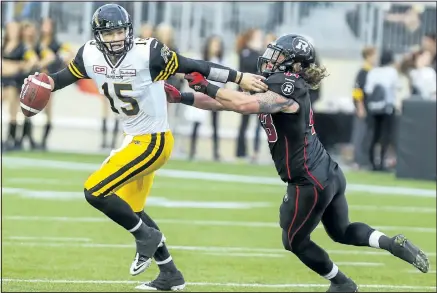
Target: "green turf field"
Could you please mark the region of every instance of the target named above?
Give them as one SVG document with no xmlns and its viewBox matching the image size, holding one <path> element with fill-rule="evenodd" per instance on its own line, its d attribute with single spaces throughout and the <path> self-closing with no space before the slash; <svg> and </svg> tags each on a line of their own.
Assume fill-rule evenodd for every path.
<svg viewBox="0 0 437 293">
<path fill-rule="evenodd" d="M 172 160 L 156 178 L 146 210 L 158 223 L 165 234 L 174 259 L 187 281 L 186 291 L 326 291 L 329 283 L 303 266 L 296 257 L 282 249 L 281 231 L 278 225 L 278 211 L 285 189 L 276 177 L 272 166 L 237 165 L 203 162 L 188 162 Z M 135 291 L 136 284 L 154 278 L 158 271 L 156 265 L 137 277 L 129 276 L 129 268 L 135 252 L 133 237 L 92 208 L 83 198 L 83 183 L 89 174 L 103 161 L 104 157 L 94 155 L 27 153 L 8 153 L 2 157 L 2 291 Z M 352 220 L 365 222 L 378 227 L 389 235 L 403 233 L 427 252 L 431 262 L 431 272 L 426 274 L 380 250 L 345 246 L 331 242 L 322 228 L 316 229 L 312 238 L 328 251 L 331 257 L 341 269 L 358 283 L 361 291 L 436 291 L 436 203 L 434 182 L 401 181 L 388 174 L 373 174 L 362 172 L 348 172 L 350 215 Z"/>
</svg>

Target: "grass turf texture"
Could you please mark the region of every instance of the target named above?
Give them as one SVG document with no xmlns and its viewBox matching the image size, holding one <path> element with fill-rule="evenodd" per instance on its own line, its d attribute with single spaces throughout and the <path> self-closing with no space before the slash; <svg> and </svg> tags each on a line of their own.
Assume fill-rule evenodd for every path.
<svg viewBox="0 0 437 293">
<path fill-rule="evenodd" d="M 62 167 L 70 162 L 95 164 L 97 168 L 105 156 L 55 153 L 9 153 L 2 158 L 24 158 L 64 162 L 59 168 L 49 168 L 31 163 L 27 166 L 2 163 L 2 290 L 8 291 L 134 291 L 135 284 L 155 278 L 158 271 L 156 264 L 138 277 L 130 277 L 128 270 L 135 253 L 133 237 L 92 208 L 83 198 L 83 183 L 92 170 L 69 170 Z M 285 187 L 272 185 L 180 178 L 171 178 L 157 175 L 145 210 L 156 220 L 167 237 L 173 258 L 188 282 L 187 291 L 326 291 L 329 283 L 305 267 L 295 256 L 282 250 L 281 231 L 278 225 L 278 211 Z M 349 192 L 347 196 L 350 207 L 350 218 L 354 221 L 362 221 L 381 228 L 388 236 L 403 233 L 429 254 L 432 271 L 436 262 L 436 198 L 375 193 L 370 187 L 368 192 Z M 360 291 L 435 291 L 436 281 L 435 271 L 428 274 L 416 273 L 416 269 L 380 250 L 340 245 L 333 242 L 320 227 L 313 234 L 312 239 L 327 250 L 335 263 L 361 286 Z M 273 166 L 259 166 L 171 160 L 164 168 L 173 170 L 272 177 L 276 176 Z M 428 189 L 435 190 L 435 182 L 399 180 L 392 175 L 361 172 L 346 172 L 348 183 Z"/>
</svg>

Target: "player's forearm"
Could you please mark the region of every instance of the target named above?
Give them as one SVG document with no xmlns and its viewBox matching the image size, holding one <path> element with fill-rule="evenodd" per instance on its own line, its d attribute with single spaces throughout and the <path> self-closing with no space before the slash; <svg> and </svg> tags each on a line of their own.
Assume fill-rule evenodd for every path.
<svg viewBox="0 0 437 293">
<path fill-rule="evenodd" d="M 184 92 L 186 93 L 181 93 L 181 98 L 180 103 L 182 103 L 199 109 L 217 111 L 225 110 L 224 106 L 217 101 L 207 95 L 200 93 Z"/>
<path fill-rule="evenodd" d="M 225 83 L 230 82 L 238 83 L 241 77 L 241 73 L 237 71 L 232 69 L 212 62 L 200 60 L 196 60 L 179 55 L 177 55 L 179 66 L 176 72 L 181 73 L 187 73 L 198 72 L 205 76 L 209 80 Z"/>
<path fill-rule="evenodd" d="M 251 96 L 246 93 L 228 89 L 224 88 L 220 88 L 217 92 L 215 99 L 227 109 L 233 111 L 243 114 L 259 113 L 260 109 L 259 104 L 255 98 Z"/>
<path fill-rule="evenodd" d="M 52 74 L 49 74 L 49 77 L 51 77 L 53 81 L 52 88 L 52 92 L 63 88 L 76 82 L 76 81 L 80 79 L 76 77 L 70 72 L 71 71 L 67 68 L 62 69 L 62 70 Z"/>
<path fill-rule="evenodd" d="M 200 109 L 216 111 L 226 110 L 224 106 L 218 101 L 212 98 L 207 95 L 200 93 L 194 93 L 194 102 L 192 106 Z"/>
</svg>

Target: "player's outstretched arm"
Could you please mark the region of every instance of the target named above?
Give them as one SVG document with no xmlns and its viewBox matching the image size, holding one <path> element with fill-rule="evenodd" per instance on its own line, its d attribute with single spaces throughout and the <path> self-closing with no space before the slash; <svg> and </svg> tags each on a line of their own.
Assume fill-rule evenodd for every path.
<svg viewBox="0 0 437 293">
<path fill-rule="evenodd" d="M 223 105 L 216 100 L 204 94 L 195 92 L 196 93 L 190 92 L 181 92 L 173 86 L 169 84 L 165 83 L 165 90 L 167 97 L 167 101 L 170 103 L 180 103 L 195 107 L 201 109 L 206 110 L 217 111 L 226 110 Z"/>
<path fill-rule="evenodd" d="M 269 113 L 285 112 L 286 113 L 296 113 L 299 109 L 299 104 L 293 99 L 284 97 L 272 91 L 268 91 L 263 93 L 258 93 L 251 95 L 241 92 L 224 88 L 220 88 L 210 83 L 200 74 L 194 73 L 185 77 L 189 82 L 190 87 L 197 91 L 204 93 L 215 99 L 227 110 L 229 110 L 244 114 Z"/>
<path fill-rule="evenodd" d="M 75 58 L 68 64 L 68 66 L 60 71 L 48 75 L 52 90 L 52 92 L 63 88 L 74 83 L 80 79 L 88 78 L 83 61 L 83 50 L 84 46 L 82 46 L 77 53 Z M 29 75 L 24 81 L 24 85 L 26 85 L 29 79 L 38 74 L 37 72 L 33 75 Z"/>
<path fill-rule="evenodd" d="M 199 72 L 209 80 L 225 83 L 228 82 L 233 82 L 239 84 L 242 89 L 257 92 L 261 92 L 267 90 L 266 86 L 262 81 L 264 77 L 248 73 L 242 73 L 232 69 L 209 61 L 197 60 L 185 57 L 171 50 L 164 44 L 155 39 L 154 39 L 150 46 L 150 69 L 153 81 L 166 80 L 172 75 L 176 73 L 186 73 Z"/>
<path fill-rule="evenodd" d="M 282 112 L 291 113 L 295 113 L 299 110 L 299 105 L 295 100 L 286 98 L 272 91 L 268 91 L 264 93 L 258 93 L 251 95 L 233 90 L 222 88 L 220 88 L 217 92 L 215 99 L 225 107 L 233 111 L 244 114 L 273 113 Z"/>
</svg>

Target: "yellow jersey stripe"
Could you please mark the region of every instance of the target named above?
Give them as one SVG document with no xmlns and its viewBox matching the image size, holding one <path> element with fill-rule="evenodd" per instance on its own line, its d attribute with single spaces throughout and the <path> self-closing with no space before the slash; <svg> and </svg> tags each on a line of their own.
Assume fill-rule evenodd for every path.
<svg viewBox="0 0 437 293">
<path fill-rule="evenodd" d="M 78 78 L 80 78 L 78 79 L 84 78 L 84 77 L 74 64 L 73 62 L 70 62 L 68 67 L 72 74 Z"/>
<path fill-rule="evenodd" d="M 171 75 L 175 73 L 178 68 L 178 58 L 176 57 L 173 64 L 172 69 L 171 67 L 167 75 L 164 76 L 163 80 L 167 80 L 170 76 Z"/>
<path fill-rule="evenodd" d="M 174 51 L 172 54 L 172 57 L 163 70 L 161 70 L 160 74 L 156 77 L 154 81 L 164 80 L 164 78 L 163 78 L 169 71 L 169 69 L 174 65 L 172 65 L 175 61 L 176 58 L 177 60 L 176 54 Z"/>
</svg>

